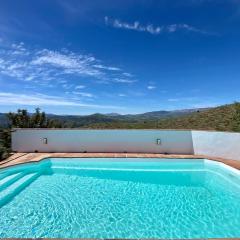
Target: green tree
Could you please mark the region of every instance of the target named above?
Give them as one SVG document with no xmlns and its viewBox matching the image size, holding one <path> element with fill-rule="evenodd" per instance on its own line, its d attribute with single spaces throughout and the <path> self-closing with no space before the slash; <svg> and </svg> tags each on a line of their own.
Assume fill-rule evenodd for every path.
<svg viewBox="0 0 240 240">
<path fill-rule="evenodd" d="M 47 121 L 45 112 L 41 112 L 40 109 L 41 108 L 36 108 L 35 112 L 31 117 L 30 119 L 31 121 L 30 127 L 33 128 L 43 128 L 47 127 Z"/>
<path fill-rule="evenodd" d="M 7 114 L 9 121 L 10 128 L 47 128 L 49 123 L 49 122 L 47 119 L 45 112 L 41 112 L 40 109 L 41 108 L 36 108 L 35 113 L 31 115 L 24 109 L 18 109 L 17 113 L 13 113 L 11 112 Z M 54 127 L 54 124 L 51 123 L 51 126 Z"/>
<path fill-rule="evenodd" d="M 18 109 L 16 113 L 11 112 L 7 114 L 8 119 L 9 123 L 9 128 L 7 129 L 0 129 L 0 160 L 4 159 L 8 157 L 10 152 L 11 152 L 11 134 L 10 129 L 13 128 L 59 128 L 63 127 L 63 123 L 61 121 L 53 119 L 47 119 L 45 112 L 41 112 L 40 108 L 36 108 L 35 113 L 31 114 L 28 113 L 27 110 L 23 109 Z"/>
<path fill-rule="evenodd" d="M 234 110 L 233 121 L 233 125 L 232 130 L 235 131 L 240 132 L 240 104 L 239 102 L 235 102 L 237 103 L 234 103 Z"/>
<path fill-rule="evenodd" d="M 0 129 L 0 160 L 4 159 L 8 157 L 10 152 L 11 152 L 11 148 L 10 143 L 11 143 L 10 132 L 8 129 Z"/>
<path fill-rule="evenodd" d="M 27 111 L 27 110 L 22 109 L 18 109 L 16 114 L 11 112 L 7 114 L 7 116 L 9 120 L 10 127 L 25 128 L 29 128 L 30 126 L 30 117 Z"/>
</svg>

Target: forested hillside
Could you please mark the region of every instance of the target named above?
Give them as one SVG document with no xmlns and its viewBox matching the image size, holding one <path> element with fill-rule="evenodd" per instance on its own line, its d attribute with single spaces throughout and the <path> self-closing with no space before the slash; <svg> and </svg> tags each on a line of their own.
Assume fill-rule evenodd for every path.
<svg viewBox="0 0 240 240">
<path fill-rule="evenodd" d="M 17 113 L 0 114 L 0 127 L 5 128 L 13 127 L 32 128 L 40 127 L 51 128 L 128 128 L 147 129 L 151 128 L 168 129 L 191 129 L 231 131 L 239 131 L 240 119 L 240 103 L 232 104 L 221 106 L 215 108 L 182 110 L 174 111 L 159 111 L 140 114 L 130 114 L 126 115 L 114 114 L 94 114 L 86 116 L 68 115 L 57 115 L 41 113 L 38 108 L 35 113 L 29 113 L 25 110 L 18 110 Z"/>
<path fill-rule="evenodd" d="M 128 128 L 147 129 L 151 128 L 156 129 L 154 128 L 161 129 L 186 129 L 207 130 L 230 131 L 240 131 L 240 103 L 233 103 L 235 104 L 226 105 L 201 111 L 194 112 L 187 115 L 175 117 L 168 117 L 164 119 L 160 119 L 158 120 L 154 119 L 144 120 L 140 120 L 136 122 L 129 122 L 119 121 L 111 123 L 99 123 L 91 124 L 87 127 L 94 128 Z"/>
</svg>

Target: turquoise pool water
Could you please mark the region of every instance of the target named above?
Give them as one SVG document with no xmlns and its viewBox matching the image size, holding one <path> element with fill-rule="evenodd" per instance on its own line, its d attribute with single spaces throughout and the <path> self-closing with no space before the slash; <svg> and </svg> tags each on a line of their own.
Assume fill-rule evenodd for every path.
<svg viewBox="0 0 240 240">
<path fill-rule="evenodd" d="M 207 160 L 196 160 L 164 159 L 160 161 L 156 159 L 69 159 L 47 159 L 35 164 L 26 164 L 13 167 L 0 171 L 0 237 L 5 238 L 9 237 L 20 238 L 94 238 L 211 238 L 240 237 L 240 172 L 229 167 Z"/>
</svg>

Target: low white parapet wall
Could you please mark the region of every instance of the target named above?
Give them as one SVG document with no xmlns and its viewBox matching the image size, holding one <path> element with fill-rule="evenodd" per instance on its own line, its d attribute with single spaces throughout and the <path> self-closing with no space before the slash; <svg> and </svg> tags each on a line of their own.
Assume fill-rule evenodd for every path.
<svg viewBox="0 0 240 240">
<path fill-rule="evenodd" d="M 12 150 L 19 152 L 36 152 L 34 151 L 42 152 L 131 152 L 148 153 L 193 154 L 193 147 L 191 133 L 190 131 L 175 131 L 153 130 L 99 130 L 57 129 L 53 130 L 45 129 L 17 129 L 12 134 Z M 159 144 L 157 144 L 157 139 L 159 139 Z M 47 145 L 45 142 L 47 138 Z"/>
<path fill-rule="evenodd" d="M 104 152 L 123 152 L 146 153 L 186 154 L 192 154 L 231 159 L 240 160 L 240 133 L 216 132 L 207 131 L 175 130 L 97 130 L 63 129 L 17 129 L 12 132 L 12 150 L 19 152 Z"/>
<path fill-rule="evenodd" d="M 221 132 L 201 131 L 192 131 L 193 146 L 194 152 L 197 155 L 204 155 L 212 157 L 216 157 L 228 159 L 240 160 L 240 133 Z"/>
</svg>

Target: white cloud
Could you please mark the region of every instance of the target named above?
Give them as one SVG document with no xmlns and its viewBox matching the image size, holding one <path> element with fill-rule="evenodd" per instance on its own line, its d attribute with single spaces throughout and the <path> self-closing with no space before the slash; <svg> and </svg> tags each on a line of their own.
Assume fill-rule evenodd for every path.
<svg viewBox="0 0 240 240">
<path fill-rule="evenodd" d="M 90 93 L 82 92 L 73 91 L 72 93 L 76 95 L 81 95 L 79 96 L 92 98 L 94 97 L 94 95 Z"/>
<path fill-rule="evenodd" d="M 118 78 L 114 78 L 113 80 L 114 82 L 123 83 L 133 83 L 137 81 L 133 79 L 132 79 Z"/>
<path fill-rule="evenodd" d="M 122 107 L 116 106 L 101 105 L 87 104 L 79 102 L 72 101 L 56 96 L 52 96 L 40 94 L 31 95 L 21 94 L 12 93 L 0 92 L 0 105 L 12 105 L 37 106 L 71 106 L 86 107 L 93 108 L 114 109 L 123 109 Z"/>
<path fill-rule="evenodd" d="M 76 88 L 74 89 L 84 89 L 86 87 L 83 85 L 78 85 L 74 87 Z"/>
<path fill-rule="evenodd" d="M 104 76 L 104 72 L 103 72 L 99 70 L 92 64 L 96 62 L 96 60 L 94 57 L 86 55 L 78 55 L 71 52 L 57 52 L 44 49 L 46 50 L 38 51 L 36 55 L 31 64 L 36 65 L 42 66 L 53 67 L 57 68 L 58 72 L 62 73 L 63 74 L 76 74 L 82 76 L 89 76 L 99 78 L 103 76 Z"/>
<path fill-rule="evenodd" d="M 125 75 L 123 76 L 129 77 L 133 77 L 133 75 L 129 73 L 125 72 L 121 74 Z"/>
<path fill-rule="evenodd" d="M 59 51 L 55 51 L 47 49 L 28 49 L 23 43 L 15 44 L 16 43 L 0 46 L 0 75 L 6 75 L 15 79 L 26 81 L 33 81 L 39 85 L 48 87 L 49 81 L 54 81 L 54 83 L 63 83 L 64 80 L 67 85 L 68 80 L 68 76 L 83 77 L 88 77 L 94 81 L 103 82 L 113 82 L 112 79 L 116 77 L 129 79 L 131 82 L 131 75 L 126 76 L 124 71 L 117 67 L 102 64 L 100 60 L 91 55 L 75 53 L 66 49 L 63 49 Z"/>
<path fill-rule="evenodd" d="M 126 97 L 126 94 L 123 94 L 121 93 L 117 95 L 120 97 Z"/>
<path fill-rule="evenodd" d="M 116 67 L 112 67 L 106 66 L 99 64 L 94 65 L 95 68 L 103 69 L 113 71 L 121 71 L 121 69 Z"/>
<path fill-rule="evenodd" d="M 166 26 L 168 30 L 168 32 L 175 32 L 182 29 L 182 30 L 186 30 L 186 31 L 199 33 L 204 34 L 211 34 L 205 31 L 192 26 L 187 24 L 173 24 L 171 25 Z"/>
<path fill-rule="evenodd" d="M 73 88 L 75 86 L 72 84 L 65 83 L 61 85 L 63 89 L 64 88 L 66 90 Z"/>
<path fill-rule="evenodd" d="M 180 30 L 184 30 L 190 32 L 194 32 L 204 34 L 210 34 L 207 32 L 192 26 L 184 23 L 182 24 L 174 24 L 158 26 L 153 26 L 155 25 L 151 24 L 144 25 L 137 21 L 135 21 L 132 23 L 124 22 L 118 19 L 112 19 L 106 16 L 105 15 L 104 21 L 105 19 L 105 24 L 112 27 L 121 29 L 132 30 L 142 32 L 146 32 L 151 34 L 156 35 L 163 33 L 173 33 Z"/>
<path fill-rule="evenodd" d="M 110 19 L 109 17 L 105 16 L 105 24 L 108 25 L 112 26 L 112 27 L 125 29 L 138 31 L 151 33 L 152 34 L 159 34 L 162 30 L 162 28 L 157 26 L 157 27 L 152 26 L 154 25 L 142 25 L 137 21 L 136 21 L 132 23 L 123 22 L 118 19 Z"/>
<path fill-rule="evenodd" d="M 151 90 L 156 89 L 156 86 L 149 85 L 148 87 L 147 85 L 147 89 Z"/>
<path fill-rule="evenodd" d="M 173 102 L 178 102 L 182 101 L 183 102 L 187 101 L 192 102 L 192 101 L 196 101 L 200 100 L 196 97 L 182 97 L 180 98 L 170 98 L 166 101 Z"/>
</svg>

